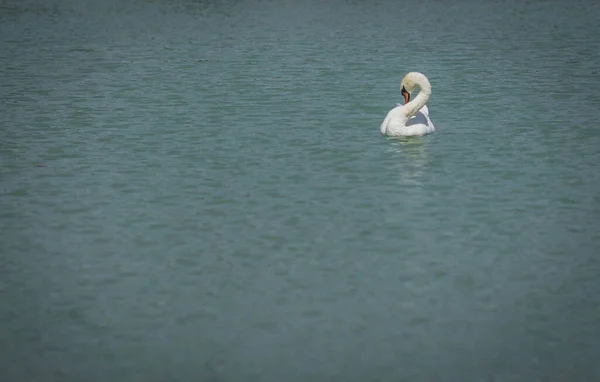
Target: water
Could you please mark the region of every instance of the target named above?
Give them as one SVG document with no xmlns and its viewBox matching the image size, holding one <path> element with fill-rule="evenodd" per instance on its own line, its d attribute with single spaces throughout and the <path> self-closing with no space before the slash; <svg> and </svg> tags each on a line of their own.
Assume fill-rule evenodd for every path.
<svg viewBox="0 0 600 382">
<path fill-rule="evenodd" d="M 410 6 L 391 2 L 161 1 L 65 2 L 4 1 L 0 9 L 0 265 L 0 376 L 3 381 L 514 381 L 594 381 L 600 379 L 599 228 L 600 88 L 600 5 L 590 1 L 419 2 Z M 399 81 L 410 70 L 424 71 L 434 87 L 429 106 L 436 134 L 405 140 L 382 138 L 378 124 L 400 98 Z"/>
</svg>

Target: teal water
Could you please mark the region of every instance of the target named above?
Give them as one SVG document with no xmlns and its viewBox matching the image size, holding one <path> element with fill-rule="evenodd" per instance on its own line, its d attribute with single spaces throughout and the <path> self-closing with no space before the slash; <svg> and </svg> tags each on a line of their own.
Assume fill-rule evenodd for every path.
<svg viewBox="0 0 600 382">
<path fill-rule="evenodd" d="M 0 381 L 595 381 L 600 379 L 600 300 L 600 124 L 600 5 L 591 1 L 420 2 L 409 6 L 390 1 L 166 1 L 46 2 L 3 1 L 0 13 Z M 438 131 L 425 137 L 400 140 L 381 137 L 378 125 L 400 98 L 398 83 L 407 71 L 425 72 L 434 87 L 428 110 Z"/>
</svg>

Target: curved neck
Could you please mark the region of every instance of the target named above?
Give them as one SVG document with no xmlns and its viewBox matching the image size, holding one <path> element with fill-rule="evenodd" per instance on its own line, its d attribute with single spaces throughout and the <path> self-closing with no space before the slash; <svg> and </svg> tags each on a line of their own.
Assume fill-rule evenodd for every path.
<svg viewBox="0 0 600 382">
<path fill-rule="evenodd" d="M 431 95 L 431 86 L 428 80 L 423 75 L 423 78 L 419 78 L 416 84 L 419 89 L 419 93 L 412 101 L 408 102 L 405 106 L 406 114 L 409 118 L 413 116 L 426 104 L 429 99 Z"/>
</svg>

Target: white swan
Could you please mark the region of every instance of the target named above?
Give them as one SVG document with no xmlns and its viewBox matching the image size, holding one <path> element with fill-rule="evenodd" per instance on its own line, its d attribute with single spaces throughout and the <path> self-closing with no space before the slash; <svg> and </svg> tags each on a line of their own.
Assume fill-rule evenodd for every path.
<svg viewBox="0 0 600 382">
<path fill-rule="evenodd" d="M 431 86 L 429 81 L 426 76 L 418 72 L 408 72 L 401 81 L 400 88 L 405 101 L 405 105 L 398 104 L 395 108 L 389 111 L 381 126 L 381 134 L 389 136 L 418 136 L 434 132 L 435 128 L 429 117 L 429 113 L 426 104 L 430 97 L 431 93 Z M 420 89 L 418 95 L 410 102 L 410 95 L 416 88 Z"/>
</svg>

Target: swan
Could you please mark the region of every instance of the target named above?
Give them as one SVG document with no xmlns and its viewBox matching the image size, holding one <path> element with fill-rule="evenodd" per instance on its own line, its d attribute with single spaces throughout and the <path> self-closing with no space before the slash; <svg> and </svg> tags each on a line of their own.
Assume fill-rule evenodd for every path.
<svg viewBox="0 0 600 382">
<path fill-rule="evenodd" d="M 434 132 L 435 128 L 429 117 L 429 113 L 426 104 L 431 95 L 431 86 L 429 81 L 424 74 L 417 72 L 409 72 L 402 80 L 400 85 L 401 93 L 404 97 L 405 105 L 397 104 L 397 106 L 388 112 L 380 128 L 383 135 L 392 136 L 419 136 Z M 417 96 L 410 102 L 410 94 L 418 88 L 419 91 Z"/>
</svg>

